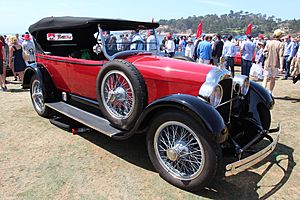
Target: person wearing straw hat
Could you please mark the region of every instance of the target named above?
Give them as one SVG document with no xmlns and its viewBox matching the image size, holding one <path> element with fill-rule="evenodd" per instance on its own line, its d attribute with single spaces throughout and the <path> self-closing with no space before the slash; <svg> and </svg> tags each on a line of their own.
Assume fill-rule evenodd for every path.
<svg viewBox="0 0 300 200">
<path fill-rule="evenodd" d="M 23 37 L 22 47 L 23 53 L 23 57 L 27 67 L 28 66 L 31 64 L 36 62 L 35 54 L 36 48 L 35 50 L 35 46 L 28 32 L 26 32 Z M 25 55 L 27 56 L 24 56 Z"/>
<path fill-rule="evenodd" d="M 185 52 L 185 56 L 192 58 L 193 58 L 194 48 L 194 43 L 191 37 L 189 37 L 187 41 L 189 43 L 186 45 Z"/>
<path fill-rule="evenodd" d="M 282 44 L 280 40 L 283 34 L 283 33 L 280 29 L 276 29 L 273 34 L 273 38 L 269 41 L 267 43 L 263 51 L 263 53 L 265 57 L 265 62 L 263 75 L 264 77 L 262 85 L 265 88 L 267 88 L 267 84 L 270 79 L 270 81 L 269 91 L 272 95 L 275 85 L 275 79 L 278 73 L 278 69 L 280 66 L 280 60 L 283 55 L 283 48 Z"/>
</svg>

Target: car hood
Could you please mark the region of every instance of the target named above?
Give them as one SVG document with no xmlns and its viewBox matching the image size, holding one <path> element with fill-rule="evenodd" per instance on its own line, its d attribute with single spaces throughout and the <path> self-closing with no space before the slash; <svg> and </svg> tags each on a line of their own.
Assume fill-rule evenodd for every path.
<svg viewBox="0 0 300 200">
<path fill-rule="evenodd" d="M 139 70 L 145 79 L 154 79 L 167 81 L 174 82 L 183 82 L 186 84 L 201 86 L 203 82 L 205 82 L 208 72 L 215 66 L 201 64 L 165 57 L 150 55 L 137 55 L 126 58 L 126 60 L 136 66 Z"/>
</svg>

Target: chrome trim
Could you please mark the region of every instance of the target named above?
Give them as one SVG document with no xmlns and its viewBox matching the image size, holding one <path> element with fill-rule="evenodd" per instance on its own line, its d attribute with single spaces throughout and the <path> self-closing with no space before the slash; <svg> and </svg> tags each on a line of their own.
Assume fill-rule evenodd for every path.
<svg viewBox="0 0 300 200">
<path fill-rule="evenodd" d="M 210 96 L 217 86 L 221 87 L 222 91 L 222 96 L 223 98 L 223 89 L 219 84 L 220 81 L 229 78 L 231 78 L 231 72 L 225 69 L 221 69 L 217 67 L 213 67 L 208 73 L 206 77 L 206 79 L 203 85 L 200 87 L 199 92 L 199 96 L 203 97 L 206 101 L 210 103 L 209 100 L 209 98 Z M 222 101 L 222 98 L 221 97 L 220 102 Z M 216 107 L 220 105 L 215 106 Z M 232 93 L 231 96 L 232 98 Z"/>
<path fill-rule="evenodd" d="M 215 107 L 216 108 L 217 108 L 224 105 L 228 103 L 231 103 L 235 100 L 239 98 L 237 95 L 236 97 L 234 97 L 227 101 L 222 103 Z M 232 107 L 232 106 L 231 105 L 231 107 Z"/>
<path fill-rule="evenodd" d="M 216 91 L 216 88 L 219 87 L 221 91 L 221 96 L 219 100 L 219 103 L 216 105 L 212 105 L 215 107 L 219 105 L 222 100 L 223 94 L 223 87 L 222 89 L 221 85 L 217 84 L 204 83 L 200 89 L 199 94 L 200 97 L 202 97 L 211 104 L 210 99 L 211 96 L 214 91 Z"/>
<path fill-rule="evenodd" d="M 208 73 L 206 78 L 205 83 L 213 83 L 218 84 L 221 80 L 232 77 L 231 72 L 229 70 L 225 69 L 221 69 L 217 67 L 213 67 Z"/>
<path fill-rule="evenodd" d="M 238 161 L 226 165 L 226 169 L 225 176 L 228 176 L 235 175 L 251 167 L 259 162 L 265 158 L 274 151 L 275 148 L 279 140 L 279 136 L 281 131 L 281 126 L 282 125 L 278 124 L 278 132 L 273 135 L 275 135 L 272 142 L 266 147 L 260 151 L 250 156 Z"/>
</svg>

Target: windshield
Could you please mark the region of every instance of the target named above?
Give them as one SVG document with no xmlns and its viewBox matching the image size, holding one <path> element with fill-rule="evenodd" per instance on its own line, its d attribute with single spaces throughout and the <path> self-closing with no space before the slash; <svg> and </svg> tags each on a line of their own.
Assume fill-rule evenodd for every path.
<svg viewBox="0 0 300 200">
<path fill-rule="evenodd" d="M 111 31 L 102 31 L 102 37 L 101 37 L 104 42 L 101 42 L 102 48 L 104 47 L 106 52 L 108 56 L 112 57 L 116 55 L 117 54 L 119 55 L 128 52 L 126 53 L 139 52 L 148 51 L 150 52 L 157 53 L 159 45 L 159 43 L 157 37 L 156 37 L 154 29 L 150 29 L 152 30 L 133 30 Z"/>
</svg>

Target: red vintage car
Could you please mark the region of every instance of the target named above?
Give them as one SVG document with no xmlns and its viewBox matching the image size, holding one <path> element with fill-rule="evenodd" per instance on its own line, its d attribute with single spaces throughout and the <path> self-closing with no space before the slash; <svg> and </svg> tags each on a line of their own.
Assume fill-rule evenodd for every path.
<svg viewBox="0 0 300 200">
<path fill-rule="evenodd" d="M 23 86 L 30 89 L 33 107 L 40 116 L 52 118 L 58 115 L 66 116 L 94 130 L 116 139 L 126 139 L 136 134 L 146 134 L 149 156 L 155 168 L 165 180 L 180 188 L 193 191 L 198 190 L 207 185 L 220 173 L 227 176 L 233 175 L 245 170 L 259 162 L 273 151 L 278 141 L 279 128 L 270 129 L 271 118 L 270 111 L 274 104 L 274 99 L 265 89 L 255 82 L 250 82 L 248 77 L 240 75 L 233 78 L 229 71 L 212 66 L 163 57 L 156 54 L 158 47 L 155 30 L 159 25 L 155 23 L 122 20 L 72 17 L 50 17 L 41 20 L 30 26 L 29 30 L 33 37 L 37 47 L 37 63 L 26 69 Z M 262 139 L 270 143 L 258 152 L 248 157 L 248 150 Z M 222 152 L 228 149 L 232 150 L 232 157 L 235 161 L 224 166 Z M 269 136 L 274 132 L 274 137 Z"/>
</svg>

